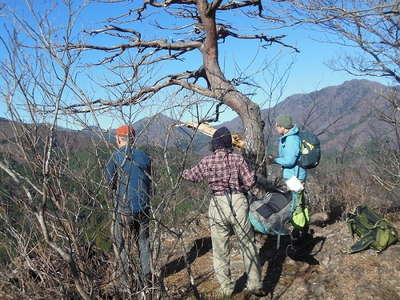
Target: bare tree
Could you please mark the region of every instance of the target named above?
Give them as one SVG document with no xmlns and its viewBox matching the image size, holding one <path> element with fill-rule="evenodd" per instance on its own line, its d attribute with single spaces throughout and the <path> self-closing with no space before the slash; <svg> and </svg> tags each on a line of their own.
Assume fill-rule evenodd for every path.
<svg viewBox="0 0 400 300">
<path fill-rule="evenodd" d="M 1 95 L 11 122 L 11 138 L 7 139 L 8 154 L 3 156 L 0 165 L 1 173 L 19 189 L 8 194 L 8 199 L 19 215 L 23 216 L 25 228 L 20 228 L 8 214 L 2 215 L 2 233 L 8 236 L 9 250 L 16 245 L 9 268 L 23 270 L 18 280 L 16 295 L 28 290 L 32 298 L 53 296 L 57 298 L 79 295 L 85 299 L 127 294 L 131 297 L 143 296 L 145 291 L 134 289 L 125 292 L 111 287 L 114 283 L 110 274 L 113 270 L 110 252 L 96 247 L 99 236 L 106 235 L 104 244 L 109 242 L 106 225 L 112 212 L 110 200 L 101 178 L 105 158 L 112 147 L 103 139 L 87 139 L 92 159 L 77 159 L 75 151 L 80 147 L 72 141 L 62 141 L 59 127 L 73 121 L 84 127 L 94 123 L 99 125 L 103 111 L 124 123 L 132 123 L 145 102 L 150 102 L 162 92 L 173 96 L 192 97 L 190 104 L 197 106 L 200 101 L 211 101 L 231 107 L 242 118 L 249 158 L 259 166 L 263 164 L 264 146 L 260 108 L 240 89 L 250 82 L 243 73 L 237 78 L 227 79 L 220 66 L 219 46 L 229 39 L 260 40 L 261 49 L 275 44 L 297 51 L 281 41 L 285 36 L 268 36 L 250 27 L 250 34 L 244 34 L 219 18 L 229 12 L 238 13 L 251 22 L 255 17 L 263 20 L 261 1 L 228 2 L 178 1 L 145 1 L 138 6 L 130 1 L 93 1 L 95 6 L 124 4 L 132 8 L 116 18 L 109 18 L 105 27 L 79 32 L 79 17 L 86 7 L 66 0 L 46 9 L 37 9 L 35 1 L 27 1 L 27 14 L 22 17 L 7 5 L 2 8 L 2 13 L 9 21 L 0 40 L 5 56 L 0 65 Z M 196 297 L 200 297 L 196 289 L 188 249 L 187 232 L 191 225 L 198 222 L 199 216 L 187 214 L 190 198 L 207 199 L 204 187 L 189 189 L 176 173 L 189 158 L 188 151 L 195 134 L 189 134 L 189 145 L 178 158 L 166 142 L 164 149 L 156 148 L 159 173 L 154 175 L 157 193 L 152 200 L 154 262 L 163 262 L 176 255 L 179 248 L 183 254 L 184 266 L 190 278 L 189 291 L 194 291 Z M 191 113 L 199 122 L 217 118 L 220 111 L 213 108 L 202 112 L 196 111 Z M 90 84 L 98 84 L 99 70 L 111 71 L 100 87 L 104 91 L 99 98 Z M 167 248 L 163 243 L 166 238 L 174 239 L 174 247 Z M 192 71 L 183 63 L 184 59 L 199 66 Z M 157 265 L 153 268 L 162 275 L 169 268 Z M 89 79 L 82 77 L 83 70 L 93 68 Z M 141 33 L 137 30 L 140 24 L 147 24 Z M 176 27 L 175 18 L 181 19 L 182 25 Z M 132 266 L 139 263 L 133 255 Z M 180 225 L 176 220 L 183 215 L 183 220 Z M 158 296 L 158 291 L 149 291 Z M 190 106 L 181 108 L 185 112 Z M 149 31 L 150 24 L 155 30 Z"/>
<path fill-rule="evenodd" d="M 221 18 L 237 12 L 244 21 L 247 17 L 250 23 L 255 18 L 263 19 L 263 7 L 261 1 L 243 1 L 228 3 L 218 0 L 212 1 L 200 0 L 174 1 L 145 1 L 137 4 L 126 1 L 94 1 L 113 5 L 117 2 L 126 3 L 130 9 L 120 16 L 108 18 L 104 27 L 85 31 L 91 36 L 97 37 L 101 35 L 105 36 L 110 40 L 90 43 L 82 41 L 74 43 L 67 43 L 62 46 L 83 51 L 94 50 L 103 51 L 106 55 L 94 64 L 101 65 L 108 64 L 116 68 L 129 68 L 131 73 L 129 80 L 137 81 L 137 88 L 130 96 L 116 99 L 100 99 L 87 103 L 76 102 L 62 108 L 71 112 L 76 113 L 107 109 L 111 107 L 129 106 L 145 101 L 160 91 L 172 87 L 185 89 L 225 104 L 238 113 L 243 123 L 247 154 L 259 165 L 263 160 L 265 150 L 259 106 L 238 89 L 244 83 L 239 79 L 228 79 L 221 69 L 219 61 L 219 44 L 228 41 L 228 39 L 259 40 L 263 47 L 276 43 L 285 47 L 290 47 L 283 42 L 284 35 L 269 36 L 253 27 L 250 34 L 243 33 L 238 29 L 230 24 Z M 151 80 L 142 85 L 138 82 L 143 80 L 143 69 L 161 63 L 169 67 L 168 72 L 153 73 Z M 198 69 L 174 73 L 169 70 L 187 69 L 181 61 L 192 60 L 193 52 L 201 53 Z M 135 58 L 135 63 L 121 63 L 128 54 Z M 149 26 L 153 29 L 137 29 Z"/>
</svg>

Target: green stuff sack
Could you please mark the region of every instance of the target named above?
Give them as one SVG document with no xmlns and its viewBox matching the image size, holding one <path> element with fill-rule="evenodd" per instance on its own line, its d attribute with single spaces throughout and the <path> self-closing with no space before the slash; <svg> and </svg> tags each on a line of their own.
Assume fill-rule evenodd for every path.
<svg viewBox="0 0 400 300">
<path fill-rule="evenodd" d="M 309 223 L 309 212 L 307 207 L 303 208 L 301 207 L 299 207 L 293 212 L 291 222 L 294 227 L 300 229 L 306 227 Z"/>
<path fill-rule="evenodd" d="M 349 213 L 347 217 L 347 223 L 350 231 L 353 237 L 356 236 L 360 239 L 350 248 L 350 253 L 355 253 L 366 249 L 370 247 L 374 249 L 378 252 L 385 250 L 390 245 L 394 243 L 398 240 L 398 234 L 394 226 L 370 208 L 366 206 L 357 206 L 353 213 Z"/>
<path fill-rule="evenodd" d="M 309 212 L 308 208 L 305 204 L 304 197 L 304 191 L 300 191 L 302 192 L 292 192 L 292 193 L 294 200 L 294 204 L 293 202 L 294 207 L 293 212 L 291 218 L 291 223 L 295 228 L 300 229 L 306 228 L 309 224 L 310 219 L 309 216 Z"/>
</svg>

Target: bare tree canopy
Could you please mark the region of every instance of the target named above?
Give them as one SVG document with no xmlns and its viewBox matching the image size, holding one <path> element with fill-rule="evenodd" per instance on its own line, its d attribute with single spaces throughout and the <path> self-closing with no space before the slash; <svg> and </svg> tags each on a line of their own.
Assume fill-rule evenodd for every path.
<svg viewBox="0 0 400 300">
<path fill-rule="evenodd" d="M 223 1 L 192 0 L 142 1 L 112 1 L 92 1 L 80 6 L 72 1 L 57 4 L 68 8 L 67 25 L 65 32 L 58 32 L 58 22 L 51 18 L 52 10 L 57 10 L 56 5 L 44 12 L 36 12 L 37 3 L 28 0 L 28 6 L 36 22 L 37 28 L 11 11 L 10 15 L 27 38 L 19 37 L 20 31 L 9 32 L 10 39 L 13 35 L 20 45 L 35 50 L 38 56 L 44 50 L 57 59 L 63 68 L 85 64 L 85 68 L 101 66 L 109 70 L 111 74 L 103 88 L 110 90 L 114 97 L 98 97 L 90 99 L 79 86 L 79 77 L 74 77 L 73 72 L 67 74 L 71 83 L 65 88 L 73 90 L 68 101 L 62 101 L 58 108 L 50 105 L 40 109 L 44 112 L 54 113 L 57 109 L 69 114 L 91 113 L 112 109 L 119 109 L 142 103 L 161 91 L 174 89 L 190 92 L 226 105 L 238 114 L 243 122 L 244 134 L 247 144 L 246 150 L 260 166 L 265 151 L 259 106 L 240 89 L 248 83 L 247 78 L 228 78 L 220 65 L 219 46 L 233 40 L 257 41 L 258 45 L 254 43 L 249 46 L 266 50 L 273 44 L 297 53 L 297 48 L 285 43 L 283 34 L 272 35 L 261 27 L 267 22 L 277 22 L 264 14 L 263 2 L 254 0 L 237 2 Z M 116 16 L 107 16 L 105 20 L 98 21 L 101 17 L 95 16 L 96 6 L 102 6 L 102 10 L 118 5 L 120 14 Z M 81 19 L 88 15 L 97 28 L 79 28 L 83 24 Z"/>
<path fill-rule="evenodd" d="M 227 105 L 241 117 L 245 130 L 244 134 L 247 142 L 247 151 L 259 163 L 263 160 L 264 146 L 259 106 L 238 89 L 247 82 L 240 79 L 228 79 L 221 69 L 219 62 L 219 43 L 225 43 L 228 39 L 257 40 L 265 48 L 274 44 L 290 48 L 294 51 L 299 51 L 283 41 L 284 35 L 270 35 L 252 26 L 248 26 L 247 33 L 242 24 L 251 23 L 256 18 L 265 21 L 261 1 L 226 2 L 222 1 L 146 1 L 135 3 L 128 1 L 98 1 L 112 6 L 118 3 L 126 3 L 126 12 L 118 16 L 109 16 L 102 27 L 84 31 L 88 35 L 75 42 L 71 40 L 66 43 L 52 46 L 63 51 L 101 51 L 99 59 L 90 64 L 108 66 L 115 72 L 124 72 L 123 79 L 110 83 L 109 88 L 119 88 L 127 86 L 126 96 L 113 99 L 98 99 L 86 102 L 78 101 L 61 108 L 71 113 L 84 113 L 137 104 L 147 100 L 160 91 L 172 87 L 192 92 Z M 194 69 L 188 71 L 188 67 L 197 64 Z M 163 68 L 155 70 L 156 66 Z M 229 18 L 230 22 L 223 18 Z"/>
<path fill-rule="evenodd" d="M 259 106 L 238 89 L 246 82 L 240 80 L 228 79 L 221 69 L 219 62 L 219 44 L 224 43 L 229 39 L 258 40 L 263 48 L 275 44 L 297 50 L 283 41 L 284 35 L 269 35 L 251 25 L 247 31 L 242 28 L 246 21 L 250 23 L 257 18 L 264 21 L 262 1 L 249 1 L 233 2 L 200 0 L 192 1 L 171 0 L 173 1 L 146 1 L 135 3 L 128 1 L 99 1 L 112 5 L 118 2 L 127 3 L 127 12 L 115 17 L 109 17 L 103 27 L 85 31 L 92 39 L 58 46 L 70 50 L 88 51 L 93 50 L 104 52 L 102 58 L 92 64 L 101 65 L 109 65 L 115 69 L 129 69 L 130 74 L 121 81 L 112 83 L 112 87 L 126 85 L 126 81 L 135 82 L 127 97 L 110 100 L 97 100 L 87 103 L 76 103 L 62 108 L 76 113 L 132 105 L 146 100 L 165 88 L 176 87 L 213 99 L 228 106 L 241 117 L 244 126 L 248 152 L 259 163 L 263 160 L 264 146 Z M 160 64 L 168 68 L 167 72 L 161 70 L 156 74 L 152 71 L 150 79 L 146 74 L 152 66 Z M 187 66 L 195 65 L 194 60 L 199 65 L 189 71 Z M 229 22 L 224 18 L 235 19 Z M 106 36 L 107 40 L 99 37 Z M 149 79 L 144 83 L 144 78 Z M 129 61 L 125 60 L 129 56 Z"/>
<path fill-rule="evenodd" d="M 305 23 L 316 24 L 327 30 L 334 35 L 333 42 L 342 45 L 350 47 L 360 53 L 359 54 L 345 55 L 331 65 L 334 70 L 344 70 L 353 75 L 362 76 L 367 76 L 385 77 L 393 79 L 398 83 L 400 82 L 399 65 L 399 58 L 400 54 L 399 49 L 399 23 L 400 5 L 398 1 L 363 0 L 359 1 L 296 0 L 298 1 L 289 1 L 293 6 L 295 12 L 291 15 L 296 24 Z"/>
</svg>

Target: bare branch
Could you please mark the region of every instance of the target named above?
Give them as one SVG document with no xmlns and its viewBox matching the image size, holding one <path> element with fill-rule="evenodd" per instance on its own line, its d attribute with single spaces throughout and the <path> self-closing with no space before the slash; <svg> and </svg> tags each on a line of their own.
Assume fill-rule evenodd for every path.
<svg viewBox="0 0 400 300">
<path fill-rule="evenodd" d="M 296 47 L 289 45 L 280 40 L 286 37 L 286 35 L 282 35 L 269 37 L 267 35 L 263 34 L 246 35 L 240 34 L 235 33 L 229 30 L 225 30 L 222 26 L 218 31 L 219 38 L 226 38 L 227 36 L 231 36 L 240 39 L 258 39 L 262 41 L 264 41 L 268 43 L 267 45 L 269 46 L 274 43 L 277 43 L 285 47 L 290 48 L 294 50 L 298 53 L 300 52 Z"/>
<path fill-rule="evenodd" d="M 250 6 L 259 6 L 261 5 L 261 1 L 259 0 L 249 0 L 247 1 L 233 1 L 227 4 L 222 5 L 218 7 L 218 10 L 230 10 L 247 7 Z"/>
<path fill-rule="evenodd" d="M 43 195 L 43 193 L 39 186 L 38 186 L 31 181 L 28 177 L 22 175 L 14 170 L 11 169 L 6 163 L 0 162 L 0 169 L 4 170 L 15 182 L 16 184 L 25 186 L 26 183 L 38 193 L 41 195 Z M 29 193 L 28 193 L 29 195 L 31 194 Z M 23 182 L 20 181 L 22 180 Z"/>
<path fill-rule="evenodd" d="M 142 18 L 142 14 L 146 9 L 148 5 L 155 7 L 161 8 L 170 6 L 174 4 L 180 5 L 179 4 L 187 5 L 191 4 L 195 5 L 197 1 L 193 0 L 168 0 L 159 2 L 152 0 L 145 0 L 140 8 L 134 10 L 134 11 L 137 15 L 136 21 Z"/>
<path fill-rule="evenodd" d="M 220 0 L 213 0 L 210 5 L 209 5 L 207 14 L 210 15 L 215 13 L 215 12 L 221 4 L 224 1 Z"/>
<path fill-rule="evenodd" d="M 180 43 L 169 43 L 165 40 L 155 40 L 151 41 L 140 41 L 128 44 L 123 44 L 112 46 L 106 47 L 108 46 L 103 46 L 84 44 L 68 44 L 68 49 L 72 49 L 87 50 L 91 49 L 107 51 L 111 51 L 120 50 L 121 52 L 132 48 L 151 48 L 169 50 L 184 50 L 188 51 L 200 48 L 202 42 L 198 41 L 192 41 Z M 58 46 L 61 47 L 61 45 Z"/>
<path fill-rule="evenodd" d="M 137 37 L 136 38 L 137 40 L 141 40 L 141 36 L 140 32 L 135 31 L 135 30 L 123 28 L 113 25 L 108 26 L 104 27 L 106 28 L 89 31 L 83 31 L 91 35 L 93 35 L 105 32 L 112 31 L 130 33 Z M 119 36 L 117 37 L 121 37 L 123 36 Z"/>
<path fill-rule="evenodd" d="M 222 103 L 218 103 L 216 106 L 216 108 L 215 117 L 211 118 L 207 118 L 200 120 L 199 124 L 204 123 L 218 122 L 220 114 L 220 107 L 224 104 Z"/>
<path fill-rule="evenodd" d="M 182 74 L 171 75 L 167 76 L 167 80 L 149 87 L 143 87 L 132 97 L 115 101 L 100 99 L 94 101 L 83 103 L 70 105 L 62 107 L 61 109 L 66 114 L 85 113 L 99 111 L 109 109 L 115 107 L 120 107 L 134 105 L 144 101 L 153 96 L 154 94 L 163 89 L 170 86 L 179 86 L 207 97 L 215 98 L 216 94 L 208 89 L 203 88 L 195 84 L 185 81 L 192 78 L 197 80 L 199 77 L 203 76 L 203 72 L 200 69 L 199 71 L 180 73 Z M 42 110 L 40 111 L 49 113 L 55 110 Z M 79 109 L 85 107 L 85 109 Z"/>
<path fill-rule="evenodd" d="M 289 2 L 293 5 L 295 12 L 291 17 L 295 24 L 306 23 L 316 24 L 327 30 L 334 35 L 341 37 L 341 40 L 335 42 L 344 46 L 355 47 L 362 50 L 362 55 L 358 55 L 347 56 L 343 59 L 336 59 L 336 62 L 331 66 L 335 70 L 343 70 L 351 74 L 359 76 L 365 75 L 392 78 L 400 83 L 400 76 L 398 72 L 400 64 L 399 58 L 399 48 L 398 43 L 400 31 L 397 20 L 399 13 L 399 4 L 395 1 L 384 2 L 375 0 L 369 1 L 366 0 L 345 2 L 341 1 L 331 1 L 327 2 L 320 0 L 293 0 Z"/>
</svg>

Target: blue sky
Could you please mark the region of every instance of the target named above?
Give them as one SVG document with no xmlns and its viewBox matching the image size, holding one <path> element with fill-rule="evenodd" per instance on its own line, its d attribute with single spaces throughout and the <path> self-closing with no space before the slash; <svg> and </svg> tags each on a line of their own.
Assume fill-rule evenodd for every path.
<svg viewBox="0 0 400 300">
<path fill-rule="evenodd" d="M 261 51 L 259 41 L 244 41 L 228 38 L 220 47 L 220 64 L 228 79 L 238 77 L 238 72 L 242 71 L 250 76 L 248 80 L 261 88 L 245 87 L 240 89 L 247 93 L 251 93 L 249 97 L 263 108 L 273 105 L 291 95 L 299 93 L 306 93 L 333 85 L 337 85 L 354 78 L 344 72 L 335 72 L 329 69 L 325 63 L 339 55 L 352 50 L 335 45 L 316 41 L 325 39 L 324 33 L 303 28 L 291 28 L 266 32 L 274 35 L 287 34 L 285 42 L 298 48 L 301 52 L 295 55 L 291 49 L 276 45 Z M 103 89 L 98 85 L 94 83 L 93 79 L 103 81 L 116 79 L 113 75 L 101 67 L 91 68 L 86 68 L 85 63 L 101 57 L 102 53 L 96 52 L 88 52 L 83 54 L 80 64 L 76 68 L 81 88 L 85 90 L 90 97 L 97 98 L 107 98 L 113 96 L 114 91 L 110 89 Z M 135 120 L 161 112 L 176 118 L 182 114 L 182 119 L 187 120 L 193 117 L 193 109 L 185 112 L 167 109 L 179 103 L 183 96 L 176 96 L 169 91 L 159 94 L 151 101 L 140 106 L 132 107 L 127 109 Z M 84 29 L 101 28 L 100 20 L 126 12 L 126 6 L 118 4 L 97 4 L 82 11 L 75 30 L 76 37 Z M 200 66 L 201 57 L 199 53 L 193 53 L 183 62 L 159 65 L 151 72 L 157 74 L 186 70 L 192 70 Z M 65 11 L 62 5 L 54 6 L 54 1 L 41 0 L 36 2 L 38 12 L 43 13 L 47 7 L 55 7 L 54 13 L 49 20 L 59 27 L 66 20 Z M 123 121 L 115 111 L 96 115 L 101 127 L 108 128 L 117 126 Z M 252 27 L 256 25 L 245 21 L 236 15 L 220 16 L 230 22 L 233 27 L 243 27 L 248 33 L 252 33 Z M 7 5 L 7 8 L 14 9 L 28 22 L 32 22 L 32 17 L 25 9 L 24 5 L 25 1 L 19 0 Z M 144 32 L 149 39 L 157 37 L 158 32 L 144 23 L 140 23 L 135 29 Z M 1 25 L 0 32 L 1 36 L 5 36 L 4 25 L 11 27 L 12 18 L 6 18 L 3 13 L 0 18 Z M 227 110 L 221 116 L 220 121 L 227 121 L 237 116 L 234 112 Z M 80 125 L 76 121 L 67 116 L 62 122 L 64 126 L 76 127 Z M 95 117 L 87 116 L 78 116 L 84 121 L 96 125 Z M 113 42 L 101 37 L 95 38 L 92 42 L 113 44 Z M 283 73 L 286 84 L 273 88 Z M 166 20 L 165 16 L 157 14 L 153 19 L 161 23 Z M 204 113 L 209 109 L 209 105 L 203 105 L 198 109 Z M 0 60 L 4 59 L 5 52 L 1 44 L 0 49 Z M 0 115 L 5 116 L 5 105 L 1 102 Z M 168 24 L 184 25 L 173 19 Z M 65 97 L 74 97 L 73 93 L 67 93 Z M 176 39 L 180 36 L 167 37 Z M 88 36 L 80 35 L 85 38 Z"/>
</svg>

